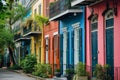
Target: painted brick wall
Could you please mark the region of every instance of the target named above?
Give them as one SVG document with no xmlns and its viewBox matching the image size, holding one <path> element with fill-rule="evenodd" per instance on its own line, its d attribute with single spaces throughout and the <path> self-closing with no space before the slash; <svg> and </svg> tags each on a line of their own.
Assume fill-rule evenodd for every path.
<svg viewBox="0 0 120 80">
<path fill-rule="evenodd" d="M 50 44 L 50 49 L 48 55 L 48 59 L 49 63 L 53 66 L 52 67 L 54 73 L 54 65 L 53 67 L 54 63 L 54 56 L 53 45 L 53 41 L 54 33 L 58 32 L 58 21 L 52 21 L 48 23 L 44 28 L 44 39 L 46 35 L 49 35 L 49 39 L 50 41 L 49 46 Z M 59 67 L 59 60 L 57 56 L 56 64 L 58 64 L 58 69 Z M 59 52 L 59 49 L 58 50 Z"/>
</svg>

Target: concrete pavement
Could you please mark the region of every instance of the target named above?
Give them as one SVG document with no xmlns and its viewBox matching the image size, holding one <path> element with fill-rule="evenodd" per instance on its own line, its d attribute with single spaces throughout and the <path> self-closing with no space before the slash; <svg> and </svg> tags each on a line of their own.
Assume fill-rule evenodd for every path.
<svg viewBox="0 0 120 80">
<path fill-rule="evenodd" d="M 14 72 L 4 69 L 0 69 L 0 80 L 37 80 L 31 77 L 29 77 L 23 74 L 21 74 Z"/>
</svg>

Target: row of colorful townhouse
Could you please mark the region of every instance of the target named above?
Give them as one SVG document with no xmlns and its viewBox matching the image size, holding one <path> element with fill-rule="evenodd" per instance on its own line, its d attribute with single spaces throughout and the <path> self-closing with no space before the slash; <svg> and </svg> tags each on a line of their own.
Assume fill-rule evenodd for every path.
<svg viewBox="0 0 120 80">
<path fill-rule="evenodd" d="M 119 61 L 120 55 L 119 57 L 120 37 L 119 35 L 120 31 L 119 25 L 120 17 L 120 10 L 119 12 L 120 7 L 119 4 L 120 6 L 119 0 L 96 0 L 98 1 L 90 0 L 82 0 L 84 1 L 79 0 L 75 0 L 72 2 L 72 6 L 79 5 L 88 5 L 84 7 L 86 7 L 85 14 L 85 40 L 85 58 L 86 70 L 93 72 L 94 68 L 91 67 L 93 67 L 97 64 L 105 65 L 106 64 L 110 65 L 112 68 L 111 72 L 112 80 L 119 80 L 120 78 L 120 65 Z"/>
<path fill-rule="evenodd" d="M 21 44 L 24 48 L 20 50 L 24 50 L 24 52 L 31 53 L 36 53 L 38 62 L 43 63 L 47 63 L 51 64 L 54 73 L 54 70 L 60 68 L 62 74 L 65 74 L 65 70 L 69 68 L 75 68 L 78 62 L 82 62 L 86 64 L 86 70 L 92 73 L 95 70 L 91 67 L 95 67 L 96 64 L 100 64 L 103 65 L 108 64 L 112 67 L 111 74 L 111 75 L 114 79 L 111 80 L 120 80 L 120 54 L 119 56 L 120 48 L 119 50 L 120 44 L 120 35 L 119 37 L 120 31 L 120 27 L 119 29 L 120 21 L 120 10 L 119 12 L 120 6 L 120 0 L 56 0 L 58 1 L 52 0 L 43 0 L 41 5 L 40 5 L 38 9 L 35 7 L 32 8 L 32 12 L 33 14 L 37 14 L 37 10 L 38 12 L 42 9 L 43 16 L 49 17 L 49 23 L 44 26 L 43 29 L 43 33 L 40 32 L 42 31 L 37 30 L 33 32 L 31 31 L 25 35 L 23 36 L 25 36 L 29 35 L 28 39 L 25 37 L 26 44 Z M 38 6 L 38 2 L 36 1 L 33 6 Z M 29 28 L 24 26 L 24 28 L 29 29 Z M 44 34 L 44 37 L 41 37 L 42 34 Z M 22 54 L 23 52 L 19 53 Z M 37 0 L 40 1 L 42 0 Z M 26 46 L 29 45 L 28 47 Z"/>
<path fill-rule="evenodd" d="M 16 32 L 14 37 L 15 45 L 16 45 L 15 54 L 17 54 L 19 60 L 16 62 L 20 63 L 20 59 L 25 57 L 28 54 L 35 54 L 37 59 L 37 62 L 40 63 L 50 63 L 52 65 L 54 64 L 53 60 L 54 60 L 52 56 L 54 56 L 54 53 L 59 53 L 59 48 L 58 50 L 59 45 L 58 31 L 58 21 L 51 21 L 47 24 L 41 27 L 38 24 L 34 19 L 35 19 L 35 15 L 46 16 L 44 17 L 49 17 L 49 10 L 48 8 L 50 3 L 54 2 L 54 0 L 34 0 L 30 1 L 19 0 L 21 1 L 17 3 L 19 3 L 23 5 L 27 10 L 27 11 L 26 15 L 22 21 L 17 21 L 13 26 L 14 31 Z M 60 59 L 58 59 L 58 56 L 60 55 L 56 55 L 56 64 L 57 68 L 60 68 Z M 54 44 L 54 52 L 53 49 L 52 44 L 53 46 Z M 53 66 L 52 67 L 53 69 Z"/>
</svg>

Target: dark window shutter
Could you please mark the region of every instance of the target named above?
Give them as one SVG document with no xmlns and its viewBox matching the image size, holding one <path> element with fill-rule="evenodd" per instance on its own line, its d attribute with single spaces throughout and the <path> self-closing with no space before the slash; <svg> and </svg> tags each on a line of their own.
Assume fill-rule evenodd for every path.
<svg viewBox="0 0 120 80">
<path fill-rule="evenodd" d="M 53 57 L 54 55 L 54 35 L 52 38 L 52 45 Z M 52 67 L 54 67 L 54 64 L 52 64 Z M 50 55 L 51 55 L 51 54 L 50 53 Z M 53 58 L 53 60 L 54 60 L 54 59 Z"/>
<path fill-rule="evenodd" d="M 54 50 L 54 35 L 52 38 L 52 50 Z"/>
<path fill-rule="evenodd" d="M 79 60 L 82 61 L 82 28 L 80 28 L 79 31 Z"/>
<path fill-rule="evenodd" d="M 50 37 L 48 37 L 48 64 L 50 60 Z"/>
<path fill-rule="evenodd" d="M 71 58 L 72 64 L 72 68 L 74 68 L 74 29 L 71 33 L 71 38 L 72 50 L 72 54 Z"/>
<path fill-rule="evenodd" d="M 58 34 L 58 60 L 60 56 L 59 51 L 60 43 L 59 45 L 60 37 Z"/>
<path fill-rule="evenodd" d="M 60 34 L 60 61 L 61 73 L 63 73 L 63 34 Z"/>
<path fill-rule="evenodd" d="M 66 63 L 68 69 L 69 67 L 69 32 L 67 32 L 67 49 L 66 52 L 67 50 L 66 56 L 67 60 Z"/>
<path fill-rule="evenodd" d="M 43 44 L 44 48 L 44 61 L 46 64 L 46 37 L 44 40 L 44 46 Z"/>
</svg>

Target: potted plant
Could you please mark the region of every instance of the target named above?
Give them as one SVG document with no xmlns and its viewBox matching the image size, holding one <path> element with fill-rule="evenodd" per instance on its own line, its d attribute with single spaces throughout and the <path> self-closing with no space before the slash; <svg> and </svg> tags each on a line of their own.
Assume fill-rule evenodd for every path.
<svg viewBox="0 0 120 80">
<path fill-rule="evenodd" d="M 66 69 L 66 75 L 64 76 L 66 76 L 68 80 L 72 80 L 74 73 L 74 69 L 70 68 L 68 69 Z"/>
<path fill-rule="evenodd" d="M 73 80 L 88 80 L 88 73 L 87 73 L 85 68 L 85 64 L 84 64 L 81 62 L 79 62 L 76 67 L 75 72 L 76 73 L 73 78 Z"/>
<path fill-rule="evenodd" d="M 97 64 L 93 73 L 96 78 L 96 80 L 112 80 L 112 79 L 109 74 L 108 71 L 110 71 L 110 66 L 106 64 L 107 65 L 102 66 L 102 65 Z"/>
<path fill-rule="evenodd" d="M 55 69 L 54 75 L 57 77 L 60 77 L 61 76 L 60 69 Z"/>
</svg>

